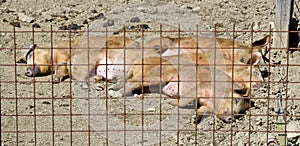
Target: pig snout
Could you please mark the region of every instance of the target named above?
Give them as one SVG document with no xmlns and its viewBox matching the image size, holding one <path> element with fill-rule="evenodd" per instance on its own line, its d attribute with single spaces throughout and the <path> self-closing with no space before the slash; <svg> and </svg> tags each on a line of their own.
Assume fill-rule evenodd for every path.
<svg viewBox="0 0 300 146">
<path fill-rule="evenodd" d="M 267 69 L 263 70 L 261 72 L 262 77 L 265 78 L 266 78 L 271 75 L 271 71 L 270 73 Z"/>
<path fill-rule="evenodd" d="M 234 118 L 232 114 L 231 116 L 231 112 L 227 111 L 225 111 L 222 115 L 218 115 L 220 116 L 218 117 L 226 123 L 230 123 L 234 121 Z"/>
<path fill-rule="evenodd" d="M 26 70 L 25 75 L 29 77 L 37 76 L 41 74 L 40 68 L 36 66 L 34 67 L 28 67 Z"/>
</svg>

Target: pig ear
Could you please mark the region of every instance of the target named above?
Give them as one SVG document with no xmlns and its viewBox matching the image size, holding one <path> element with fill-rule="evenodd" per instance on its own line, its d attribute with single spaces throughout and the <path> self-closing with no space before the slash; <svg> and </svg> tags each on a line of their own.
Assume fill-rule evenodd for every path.
<svg viewBox="0 0 300 146">
<path fill-rule="evenodd" d="M 257 65 L 261 59 L 262 58 L 262 54 L 259 52 L 255 52 L 251 55 L 253 56 L 248 60 L 246 64 L 249 65 Z"/>
<path fill-rule="evenodd" d="M 23 55 L 19 60 L 18 58 L 17 63 L 27 63 L 27 62 L 32 56 L 33 52 L 37 45 L 35 44 L 28 46 L 24 52 L 23 50 Z"/>
<path fill-rule="evenodd" d="M 260 47 L 265 46 L 270 43 L 271 37 L 272 36 L 268 35 L 263 38 L 264 39 L 258 40 L 252 43 L 253 48 L 254 47 L 260 46 L 262 46 Z"/>
</svg>

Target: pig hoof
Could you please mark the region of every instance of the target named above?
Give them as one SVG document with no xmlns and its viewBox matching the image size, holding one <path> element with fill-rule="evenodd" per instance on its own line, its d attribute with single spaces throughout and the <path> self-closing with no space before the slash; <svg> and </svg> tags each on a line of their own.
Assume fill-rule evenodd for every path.
<svg viewBox="0 0 300 146">
<path fill-rule="evenodd" d="M 115 90 L 115 84 L 113 84 L 109 86 L 108 89 L 111 90 Z"/>
<path fill-rule="evenodd" d="M 116 98 L 122 97 L 122 94 L 117 91 L 109 90 L 108 93 L 109 96 Z"/>
<path fill-rule="evenodd" d="M 95 84 L 94 87 L 95 90 L 99 91 L 103 91 L 104 90 L 104 86 L 103 88 L 100 84 Z"/>
<path fill-rule="evenodd" d="M 95 75 L 94 78 L 95 82 L 101 82 L 103 79 L 101 76 Z"/>
<path fill-rule="evenodd" d="M 169 101 L 169 105 L 170 104 L 173 106 L 178 106 L 178 99 L 171 99 L 173 100 Z"/>
<path fill-rule="evenodd" d="M 61 80 L 57 77 L 55 77 L 53 81 L 53 83 L 59 83 L 60 81 Z"/>
<path fill-rule="evenodd" d="M 31 70 L 27 70 L 25 73 L 26 76 L 28 77 L 32 77 L 33 75 L 32 71 Z"/>
<path fill-rule="evenodd" d="M 197 116 L 196 115 L 192 115 L 192 120 L 191 118 L 192 123 L 194 123 L 195 124 L 197 120 Z"/>
<path fill-rule="evenodd" d="M 234 119 L 231 117 L 227 117 L 227 118 L 222 120 L 226 123 L 230 123 L 234 122 Z"/>
<path fill-rule="evenodd" d="M 192 123 L 197 124 L 201 123 L 200 122 L 200 118 L 203 117 L 198 115 L 193 115 L 192 117 L 192 121 L 191 119 Z"/>
</svg>

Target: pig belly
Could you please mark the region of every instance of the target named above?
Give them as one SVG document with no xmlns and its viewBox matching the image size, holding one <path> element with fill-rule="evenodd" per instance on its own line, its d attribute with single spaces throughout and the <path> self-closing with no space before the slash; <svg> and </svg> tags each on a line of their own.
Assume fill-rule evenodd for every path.
<svg viewBox="0 0 300 146">
<path fill-rule="evenodd" d="M 162 90 L 164 91 L 162 92 L 169 96 L 173 97 L 191 96 L 189 95 L 195 96 L 196 92 L 196 83 L 194 82 L 187 82 L 181 81 L 183 82 L 176 82 L 172 81 L 170 82 L 164 86 Z M 193 97 L 192 97 L 190 98 L 195 98 Z M 190 97 L 186 97 L 188 98 Z M 193 93 L 195 94 L 192 94 Z"/>
<path fill-rule="evenodd" d="M 179 96 L 178 83 L 179 82 L 169 82 L 168 84 L 163 87 L 163 93 L 164 93 L 169 96 L 173 97 L 177 97 Z"/>
<path fill-rule="evenodd" d="M 102 78 L 106 78 L 105 79 L 110 81 L 114 81 L 123 76 L 124 76 L 124 71 L 127 69 L 123 67 L 125 66 L 123 65 L 99 65 L 97 68 L 97 75 Z"/>
</svg>

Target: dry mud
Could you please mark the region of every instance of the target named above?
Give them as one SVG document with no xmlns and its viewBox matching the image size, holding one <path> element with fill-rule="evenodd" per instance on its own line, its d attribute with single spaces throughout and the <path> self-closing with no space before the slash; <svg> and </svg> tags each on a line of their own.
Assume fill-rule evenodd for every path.
<svg viewBox="0 0 300 146">
<path fill-rule="evenodd" d="M 275 98 L 281 96 L 288 101 L 284 103 L 287 115 L 287 130 L 296 131 L 288 133 L 289 145 L 299 145 L 300 115 L 299 84 L 294 82 L 299 82 L 299 66 L 285 66 L 289 64 L 299 65 L 300 55 L 298 51 L 288 53 L 284 50 L 272 50 L 268 55 L 272 66 L 261 64 L 259 68 L 268 70 L 272 73 L 260 89 L 253 89 L 251 100 L 255 102 L 255 106 L 251 108 L 240 118 L 229 124 L 223 122 L 213 116 L 207 116 L 196 126 L 191 121 L 191 115 L 183 113 L 194 113 L 189 109 L 179 109 L 168 104 L 171 99 L 166 96 L 157 93 L 143 95 L 145 100 L 141 100 L 141 95 L 135 95 L 124 99 L 106 99 L 107 91 L 105 87 L 111 83 L 91 83 L 89 91 L 82 89 L 79 82 L 67 80 L 58 84 L 52 84 L 53 75 L 31 78 L 24 75 L 26 66 L 14 63 L 22 54 L 22 48 L 33 43 L 42 44 L 72 38 L 78 38 L 88 35 L 110 35 L 114 32 L 124 27 L 140 24 L 147 24 L 151 29 L 159 32 L 147 33 L 137 32 L 125 33 L 130 37 L 142 42 L 152 37 L 178 35 L 178 31 L 174 33 L 160 32 L 162 24 L 162 30 L 185 30 L 180 35 L 193 35 L 187 30 L 195 30 L 198 23 L 198 30 L 212 30 L 216 28 L 223 31 L 215 34 L 219 37 L 233 38 L 250 44 L 252 36 L 258 39 L 269 33 L 270 25 L 274 21 L 275 7 L 274 2 L 266 0 L 241 1 L 225 0 L 193 0 L 160 0 L 149 1 L 127 0 L 93 1 L 88 0 L 76 1 L 62 1 L 52 0 L 48 1 L 34 0 L 17 1 L 19 0 L 0 0 L 0 32 L 1 104 L 1 145 L 8 145 L 53 145 L 150 145 L 250 145 L 266 145 L 269 138 L 273 138 L 276 134 L 276 119 Z M 51 24 L 53 31 L 70 28 L 79 29 L 80 32 L 69 31 L 51 32 Z M 32 24 L 38 24 L 41 28 L 35 28 L 36 32 L 32 32 Z M 87 30 L 98 31 L 105 31 L 105 25 L 110 32 L 93 32 L 87 33 Z M 254 33 L 249 32 L 254 25 Z M 214 35 L 214 33 L 204 33 L 204 35 Z M 14 33 L 12 25 L 17 26 Z M 139 18 L 140 22 L 136 21 L 135 17 Z M 119 35 L 124 35 L 121 31 Z"/>
</svg>

